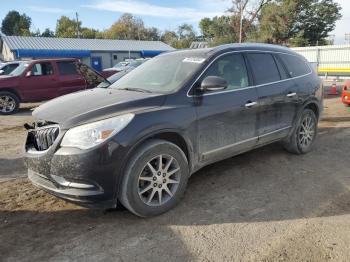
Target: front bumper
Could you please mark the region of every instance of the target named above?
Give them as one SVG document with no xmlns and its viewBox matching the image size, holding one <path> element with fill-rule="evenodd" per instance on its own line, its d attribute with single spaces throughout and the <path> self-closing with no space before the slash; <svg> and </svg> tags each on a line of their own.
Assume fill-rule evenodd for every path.
<svg viewBox="0 0 350 262">
<path fill-rule="evenodd" d="M 115 205 L 114 201 L 98 201 L 98 196 L 104 194 L 103 190 L 98 190 L 68 186 L 61 186 L 40 174 L 37 173 L 29 169 L 28 172 L 28 177 L 31 182 L 36 186 L 53 195 L 60 198 L 73 203 L 83 206 L 88 207 L 103 208 L 107 208 L 114 207 Z"/>
<path fill-rule="evenodd" d="M 350 104 L 350 91 L 343 91 L 341 96 L 342 98 L 342 102 L 345 104 Z"/>
<path fill-rule="evenodd" d="M 75 148 L 64 148 L 59 146 L 57 140 L 48 150 L 41 152 L 39 151 L 35 152 L 27 149 L 25 160 L 28 170 L 28 177 L 34 185 L 58 197 L 85 207 L 104 208 L 114 208 L 117 204 L 117 191 L 120 175 L 120 163 L 124 160 L 119 156 L 124 156 L 123 148 L 116 141 L 111 140 L 106 143 L 90 150 L 82 150 Z"/>
</svg>

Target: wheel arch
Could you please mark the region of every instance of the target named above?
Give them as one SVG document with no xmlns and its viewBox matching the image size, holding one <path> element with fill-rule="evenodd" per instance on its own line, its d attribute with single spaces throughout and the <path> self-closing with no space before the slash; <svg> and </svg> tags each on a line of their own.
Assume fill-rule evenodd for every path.
<svg viewBox="0 0 350 262">
<path fill-rule="evenodd" d="M 320 110 L 320 109 L 318 101 L 312 100 L 308 101 L 304 104 L 302 111 L 305 109 L 311 109 L 315 114 L 317 118 L 318 119 L 319 119 L 321 111 Z"/>
<path fill-rule="evenodd" d="M 118 197 L 121 187 L 127 165 L 129 160 L 132 156 L 134 152 L 135 152 L 143 145 L 149 141 L 155 139 L 160 139 L 174 144 L 180 148 L 184 153 L 188 162 L 189 171 L 190 175 L 194 169 L 193 164 L 193 146 L 189 139 L 186 138 L 179 130 L 175 129 L 164 129 L 155 131 L 153 131 L 135 141 L 125 157 L 125 161 L 123 161 L 120 171 L 121 171 L 121 175 L 117 183 L 115 193 L 115 199 L 119 202 Z"/>
<path fill-rule="evenodd" d="M 18 101 L 22 102 L 22 99 L 18 92 L 12 88 L 2 88 L 1 87 L 0 92 L 8 92 L 13 94 L 17 96 L 16 97 L 20 100 Z"/>
</svg>

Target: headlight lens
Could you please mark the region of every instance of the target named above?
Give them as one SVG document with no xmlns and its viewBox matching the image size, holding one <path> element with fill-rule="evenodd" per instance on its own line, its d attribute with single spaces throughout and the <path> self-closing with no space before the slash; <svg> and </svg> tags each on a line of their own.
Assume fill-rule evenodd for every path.
<svg viewBox="0 0 350 262">
<path fill-rule="evenodd" d="M 66 147 L 76 147 L 82 149 L 86 149 L 91 148 L 103 142 L 103 141 L 119 132 L 130 123 L 134 116 L 134 114 L 126 114 L 123 115 L 107 119 L 72 128 L 67 131 L 61 143 L 61 146 Z"/>
</svg>

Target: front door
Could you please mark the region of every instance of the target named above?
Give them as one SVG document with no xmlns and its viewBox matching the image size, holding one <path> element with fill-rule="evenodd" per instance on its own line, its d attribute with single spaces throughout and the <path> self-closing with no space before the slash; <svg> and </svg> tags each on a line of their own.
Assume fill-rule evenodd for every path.
<svg viewBox="0 0 350 262">
<path fill-rule="evenodd" d="M 92 56 L 91 59 L 91 65 L 93 69 L 99 72 L 103 71 L 102 70 L 102 58 L 98 56 Z"/>
<path fill-rule="evenodd" d="M 51 62 L 38 62 L 33 64 L 25 73 L 25 76 L 21 80 L 21 89 L 26 100 L 34 102 L 37 101 L 42 101 L 54 98 L 57 94 L 58 84 L 57 77 Z"/>
<path fill-rule="evenodd" d="M 212 162 L 230 157 L 231 156 L 253 148 L 256 144 L 258 139 L 257 130 L 257 110 L 256 103 L 258 98 L 256 89 L 249 86 L 249 81 L 244 58 L 241 54 L 235 53 L 225 55 L 215 60 L 205 73 L 201 77 L 197 85 L 207 76 L 218 76 L 223 78 L 227 81 L 228 85 L 227 89 L 223 91 L 216 91 L 204 93 L 199 99 L 197 108 L 198 148 L 200 157 L 200 161 L 204 163 Z"/>
</svg>

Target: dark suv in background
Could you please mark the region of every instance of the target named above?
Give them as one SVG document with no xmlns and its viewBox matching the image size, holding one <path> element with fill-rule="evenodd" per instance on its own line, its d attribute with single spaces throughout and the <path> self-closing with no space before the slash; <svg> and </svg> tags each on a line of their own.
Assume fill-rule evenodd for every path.
<svg viewBox="0 0 350 262">
<path fill-rule="evenodd" d="M 124 76 L 108 88 L 97 88 L 60 97 L 42 105 L 32 113 L 37 121 L 29 126 L 26 148 L 26 160 L 29 178 L 34 184 L 59 197 L 84 206 L 110 208 L 120 203 L 136 215 L 144 217 L 158 215 L 172 208 L 183 196 L 189 176 L 206 165 L 280 140 L 288 151 L 297 154 L 310 152 L 317 133 L 317 125 L 322 109 L 323 84 L 304 58 L 287 48 L 270 45 L 250 44 L 233 44 L 213 48 L 170 52 L 156 57 Z"/>
<path fill-rule="evenodd" d="M 39 102 L 47 100 L 66 94 L 94 87 L 105 80 L 102 76 L 76 59 L 39 59 L 41 60 L 23 61 L 19 62 L 19 65 L 8 75 L 0 77 L 0 114 L 12 114 L 16 112 L 21 102 Z"/>
</svg>

